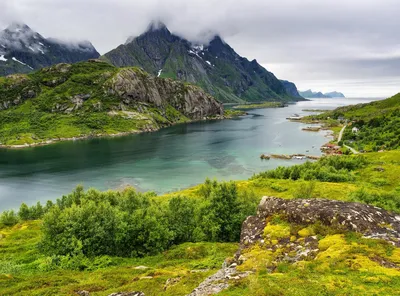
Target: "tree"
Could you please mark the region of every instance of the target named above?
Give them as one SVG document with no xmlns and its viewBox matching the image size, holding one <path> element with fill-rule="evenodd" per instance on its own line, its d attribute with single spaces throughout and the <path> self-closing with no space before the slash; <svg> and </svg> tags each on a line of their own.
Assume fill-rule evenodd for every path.
<svg viewBox="0 0 400 296">
<path fill-rule="evenodd" d="M 296 180 L 300 179 L 301 175 L 300 174 L 300 170 L 299 166 L 294 166 L 292 169 L 292 171 L 290 175 L 290 177 L 292 180 Z"/>
<path fill-rule="evenodd" d="M 173 240 L 175 244 L 179 244 L 185 242 L 193 242 L 194 240 L 193 233 L 196 226 L 195 215 L 195 204 L 193 200 L 187 198 L 179 197 L 174 197 L 169 201 L 168 214 L 169 229 L 173 232 L 174 238 Z"/>
<path fill-rule="evenodd" d="M 21 220 L 24 221 L 30 220 L 31 215 L 29 207 L 24 203 L 22 203 L 19 210 L 18 214 Z"/>
<path fill-rule="evenodd" d="M 240 229 L 241 223 L 239 213 L 238 196 L 236 184 L 232 182 L 228 183 L 221 183 L 212 190 L 210 197 L 210 202 L 204 207 L 202 219 L 201 223 L 203 224 L 203 231 L 209 241 L 233 242 L 238 240 L 240 235 Z"/>
</svg>

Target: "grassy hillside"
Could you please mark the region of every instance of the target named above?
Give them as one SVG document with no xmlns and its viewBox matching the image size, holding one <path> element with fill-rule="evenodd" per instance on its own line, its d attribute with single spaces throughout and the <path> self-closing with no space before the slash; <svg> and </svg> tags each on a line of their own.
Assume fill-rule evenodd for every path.
<svg viewBox="0 0 400 296">
<path fill-rule="evenodd" d="M 95 136 L 137 132 L 145 130 L 153 130 L 176 123 L 215 116 L 222 113 L 220 105 L 210 96 L 206 94 L 200 89 L 191 85 L 166 79 L 154 78 L 137 68 L 116 68 L 104 62 L 84 62 L 71 65 L 61 64 L 26 75 L 14 75 L 6 77 L 0 77 L 0 144 L 5 145 L 20 145 L 36 143 L 42 143 L 48 140 L 65 138 Z M 184 106 L 187 101 L 195 102 L 201 113 L 195 113 Z"/>
<path fill-rule="evenodd" d="M 91 190 L 85 192 L 80 189 L 52 204 L 31 207 L 21 206 L 18 215 L 11 212 L 3 213 L 0 219 L 2 225 L 0 229 L 0 295 L 71 295 L 80 290 L 88 290 L 93 295 L 106 295 L 118 291 L 142 291 L 149 295 L 186 295 L 204 279 L 219 269 L 224 259 L 232 256 L 236 250 L 240 225 L 235 218 L 239 213 L 239 220 L 255 211 L 255 207 L 262 196 L 275 196 L 285 198 L 324 198 L 369 203 L 400 214 L 400 151 L 353 156 L 335 157 L 289 168 L 281 168 L 257 175 L 246 181 L 219 184 L 209 181 L 201 185 L 178 192 L 160 196 L 149 193 L 142 195 L 129 188 L 122 192 L 101 193 Z M 289 224 L 277 216 L 265 230 L 266 234 L 290 233 L 292 241 L 301 245 L 308 233 L 316 236 L 320 253 L 316 259 L 303 259 L 294 264 L 278 260 L 281 251 L 271 252 L 254 246 L 243 254 L 248 259 L 237 269 L 241 270 L 252 269 L 256 272 L 245 279 L 241 279 L 219 295 L 393 295 L 400 289 L 400 271 L 389 264 L 380 264 L 375 258 L 400 266 L 400 249 L 381 241 L 361 238 L 358 234 L 315 226 L 302 231 L 302 226 Z M 130 252 L 117 256 L 118 250 Z M 96 242 L 100 246 L 92 248 Z M 106 217 L 107 223 L 101 222 Z"/>
<path fill-rule="evenodd" d="M 400 93 L 390 98 L 381 101 L 377 101 L 366 104 L 362 104 L 343 107 L 322 114 L 308 117 L 317 120 L 327 120 L 328 118 L 342 121 L 344 125 L 347 120 L 348 129 L 346 128 L 343 138 L 344 144 L 354 148 L 359 151 L 365 151 L 369 152 L 374 151 L 400 149 Z M 351 130 L 355 127 L 359 130 L 355 132 Z"/>
</svg>

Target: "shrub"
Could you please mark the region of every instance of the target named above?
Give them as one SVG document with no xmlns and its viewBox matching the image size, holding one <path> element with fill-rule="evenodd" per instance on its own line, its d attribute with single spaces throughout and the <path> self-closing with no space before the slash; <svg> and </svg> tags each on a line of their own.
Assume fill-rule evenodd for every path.
<svg viewBox="0 0 400 296">
<path fill-rule="evenodd" d="M 12 226 L 16 225 L 19 221 L 18 215 L 12 210 L 8 211 L 4 211 L 0 216 L 0 224 L 4 226 Z"/>
<path fill-rule="evenodd" d="M 349 199 L 356 202 L 360 202 L 370 204 L 387 210 L 396 212 L 400 212 L 400 194 L 396 191 L 385 193 L 368 192 L 366 189 L 362 188 L 349 194 Z"/>
<path fill-rule="evenodd" d="M 172 245 L 186 242 L 207 241 L 233 242 L 238 241 L 243 220 L 248 216 L 254 214 L 259 199 L 252 191 L 246 191 L 239 196 L 235 183 L 221 183 L 206 181 L 201 190 L 206 197 L 201 201 L 180 196 L 161 203 L 152 199 L 153 193 L 141 194 L 130 188 L 122 192 L 101 192 L 94 190 L 84 191 L 82 187 L 78 187 L 73 193 L 58 200 L 56 204 L 50 204 L 45 208 L 48 212 L 44 215 L 42 230 L 43 234 L 39 249 L 49 256 L 92 257 L 103 255 L 133 257 L 155 254 L 167 249 Z M 76 265 L 74 260 L 62 257 L 64 261 L 59 264 L 71 268 L 88 268 L 84 263 Z M 25 219 L 31 213 L 23 204 L 21 214 Z"/>
<path fill-rule="evenodd" d="M 301 199 L 313 198 L 313 194 L 315 189 L 316 183 L 315 181 L 310 181 L 312 182 L 305 183 L 301 183 L 300 185 L 294 193 L 294 195 L 293 193 L 294 198 L 299 198 L 297 199 L 303 198 Z"/>
<path fill-rule="evenodd" d="M 316 162 L 307 162 L 301 165 L 297 165 L 289 167 L 279 167 L 274 170 L 267 171 L 253 177 L 253 179 L 260 178 L 286 179 L 299 180 L 297 179 L 312 180 L 318 180 L 324 182 L 350 182 L 355 180 L 355 176 L 352 172 L 367 165 L 367 161 L 365 157 L 361 156 L 352 157 L 350 156 L 333 156 L 331 157 L 325 157 Z"/>
</svg>

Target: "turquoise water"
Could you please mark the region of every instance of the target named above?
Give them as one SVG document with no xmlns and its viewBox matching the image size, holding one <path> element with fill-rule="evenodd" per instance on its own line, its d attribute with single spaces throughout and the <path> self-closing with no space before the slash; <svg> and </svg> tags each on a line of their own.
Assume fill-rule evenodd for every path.
<svg viewBox="0 0 400 296">
<path fill-rule="evenodd" d="M 303 153 L 313 155 L 320 155 L 319 147 L 328 141 L 325 132 L 305 132 L 300 130 L 307 125 L 289 122 L 285 118 L 296 113 L 302 115 L 308 114 L 302 109 L 332 109 L 338 106 L 362 102 L 358 100 L 328 99 L 297 103 L 286 108 L 249 110 L 248 115 L 240 119 L 204 122 L 173 126 L 156 132 L 129 136 L 58 143 L 54 145 L 17 150 L 0 150 L 0 211 L 18 207 L 22 201 L 31 204 L 41 201 L 53 200 L 72 191 L 77 184 L 83 184 L 85 188 L 94 187 L 101 190 L 121 188 L 127 185 L 132 185 L 142 191 L 152 190 L 161 193 L 182 189 L 203 182 L 207 177 L 222 180 L 232 180 L 247 179 L 256 173 L 283 165 L 290 165 L 302 162 L 298 160 L 279 160 L 261 161 L 259 157 L 262 153 L 277 153 L 284 154 Z"/>
</svg>

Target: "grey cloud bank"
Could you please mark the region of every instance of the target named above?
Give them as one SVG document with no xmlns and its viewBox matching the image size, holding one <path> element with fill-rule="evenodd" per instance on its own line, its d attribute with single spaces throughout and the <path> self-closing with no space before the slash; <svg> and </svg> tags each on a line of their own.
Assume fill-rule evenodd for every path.
<svg viewBox="0 0 400 296">
<path fill-rule="evenodd" d="M 242 1 L 232 0 L 210 1 L 212 0 L 192 1 L 175 0 L 163 1 L 154 0 L 140 1 L 118 0 L 1 0 L 0 27 L 5 27 L 12 21 L 24 22 L 43 35 L 65 40 L 90 40 L 102 54 L 124 43 L 131 36 L 138 35 L 144 31 L 151 20 L 158 19 L 166 23 L 171 31 L 192 41 L 206 42 L 215 33 L 220 34 L 238 53 L 251 59 L 255 59 L 280 78 L 294 81 L 300 89 L 314 88 L 322 91 L 341 90 L 348 96 L 388 96 L 400 91 L 400 39 L 396 31 L 400 26 L 400 1 L 396 0 L 285 0 L 275 1 L 253 0 Z"/>
</svg>

